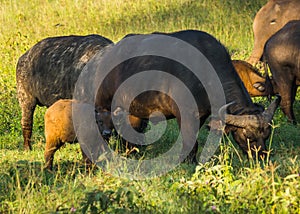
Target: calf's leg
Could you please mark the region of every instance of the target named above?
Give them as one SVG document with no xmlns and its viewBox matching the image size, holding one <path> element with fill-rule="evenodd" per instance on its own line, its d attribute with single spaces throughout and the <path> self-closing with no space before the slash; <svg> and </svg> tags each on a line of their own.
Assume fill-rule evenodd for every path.
<svg viewBox="0 0 300 214">
<path fill-rule="evenodd" d="M 45 159 L 45 168 L 51 170 L 52 170 L 53 166 L 54 156 L 55 152 L 64 144 L 60 139 L 56 138 L 54 138 L 46 136 L 46 143 L 44 155 Z"/>
</svg>

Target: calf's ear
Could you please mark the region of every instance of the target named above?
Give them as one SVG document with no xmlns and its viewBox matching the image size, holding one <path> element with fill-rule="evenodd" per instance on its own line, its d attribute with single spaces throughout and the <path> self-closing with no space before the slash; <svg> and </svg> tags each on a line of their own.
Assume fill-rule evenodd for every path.
<svg viewBox="0 0 300 214">
<path fill-rule="evenodd" d="M 127 121 L 128 117 L 128 113 L 123 109 L 121 107 L 117 107 L 112 113 L 112 115 L 116 121 Z"/>
<path fill-rule="evenodd" d="M 257 82 L 253 84 L 253 87 L 259 91 L 262 92 L 266 91 L 265 90 L 265 83 L 259 82 Z"/>
<path fill-rule="evenodd" d="M 121 116 L 124 112 L 122 108 L 121 107 L 117 107 L 113 112 L 113 116 L 118 117 L 116 116 Z"/>
</svg>

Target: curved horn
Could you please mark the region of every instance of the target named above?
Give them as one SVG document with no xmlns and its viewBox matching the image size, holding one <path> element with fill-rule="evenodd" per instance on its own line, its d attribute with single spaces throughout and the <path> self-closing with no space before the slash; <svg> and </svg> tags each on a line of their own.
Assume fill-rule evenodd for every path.
<svg viewBox="0 0 300 214">
<path fill-rule="evenodd" d="M 226 114 L 227 108 L 232 105 L 236 103 L 235 102 L 236 101 L 231 102 L 227 104 L 224 105 L 219 109 L 218 114 L 221 119 L 221 120 L 225 122 L 225 118 L 224 120 Z"/>
<path fill-rule="evenodd" d="M 276 93 L 276 97 L 269 106 L 262 114 L 264 119 L 267 123 L 270 123 L 271 122 L 275 112 L 278 107 L 281 100 L 281 96 L 277 94 Z"/>
<path fill-rule="evenodd" d="M 259 120 L 257 115 L 237 115 L 227 114 L 226 111 L 227 107 L 235 103 L 233 102 L 230 103 L 223 106 L 219 109 L 219 117 L 227 124 L 239 127 L 245 127 L 250 124 L 253 126 L 259 126 Z"/>
<path fill-rule="evenodd" d="M 235 115 L 227 114 L 226 117 L 225 123 L 231 125 L 243 128 L 246 127 L 251 124 L 251 126 L 259 127 L 260 123 L 259 124 L 259 119 L 258 115 Z"/>
</svg>

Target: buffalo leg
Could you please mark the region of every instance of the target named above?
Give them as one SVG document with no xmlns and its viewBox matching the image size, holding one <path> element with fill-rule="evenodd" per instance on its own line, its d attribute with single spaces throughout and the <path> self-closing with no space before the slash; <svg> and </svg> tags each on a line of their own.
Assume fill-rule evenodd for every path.
<svg viewBox="0 0 300 214">
<path fill-rule="evenodd" d="M 82 157 L 82 161 L 84 165 L 85 163 L 85 172 L 87 173 L 91 173 L 96 167 L 96 166 L 88 157 L 84 152 L 82 148 L 81 147 Z"/>
<path fill-rule="evenodd" d="M 148 124 L 148 120 L 143 119 L 133 116 L 134 115 L 129 115 L 129 120 L 130 124 L 134 130 L 140 133 L 143 133 L 145 129 L 146 129 Z M 134 149 L 135 145 L 133 142 L 128 142 L 122 138 L 122 143 L 123 145 L 127 145 L 129 150 L 130 151 Z"/>
<path fill-rule="evenodd" d="M 177 114 L 176 118 L 179 126 L 183 141 L 182 150 L 179 158 L 180 162 L 185 161 L 183 162 L 193 163 L 197 163 L 196 155 L 198 150 L 198 144 L 197 139 L 195 142 L 194 139 L 198 137 L 196 136 L 192 136 L 196 133 L 198 133 L 198 131 L 199 127 L 193 127 L 193 125 L 187 121 L 191 121 L 189 120 L 185 121 L 185 122 L 181 124 L 181 119 L 180 115 Z"/>
<path fill-rule="evenodd" d="M 33 116 L 36 105 L 36 103 L 35 101 L 31 101 L 28 103 L 21 103 L 22 113 L 22 117 L 21 121 L 23 137 L 24 141 L 24 148 L 27 150 L 31 150 L 32 148 L 31 144 L 31 140 L 33 124 Z"/>
<path fill-rule="evenodd" d="M 297 92 L 298 85 L 297 87 L 296 83 L 294 83 L 292 88 L 291 103 L 291 111 L 292 121 L 295 125 L 296 123 L 296 118 L 294 113 L 293 106 Z"/>
<path fill-rule="evenodd" d="M 92 162 L 84 152 L 83 149 L 81 149 L 83 160 L 87 167 L 90 167 L 92 164 Z"/>
<path fill-rule="evenodd" d="M 293 110 L 293 104 L 295 99 L 296 93 L 296 87 L 295 85 L 294 87 L 292 82 L 287 82 L 289 83 L 282 84 L 279 93 L 282 98 L 280 105 L 281 108 L 283 112 L 288 118 L 290 122 L 295 123 L 295 118 Z"/>
<path fill-rule="evenodd" d="M 132 115 L 129 115 L 129 120 L 131 125 L 136 131 L 140 133 L 145 132 L 143 131 L 147 128 L 148 120 L 144 120 L 140 118 L 136 117 Z"/>
<path fill-rule="evenodd" d="M 65 144 L 58 139 L 50 139 L 46 137 L 46 143 L 44 156 L 45 160 L 45 168 L 51 170 L 52 170 L 53 166 L 54 156 L 55 152 L 63 145 Z"/>
</svg>

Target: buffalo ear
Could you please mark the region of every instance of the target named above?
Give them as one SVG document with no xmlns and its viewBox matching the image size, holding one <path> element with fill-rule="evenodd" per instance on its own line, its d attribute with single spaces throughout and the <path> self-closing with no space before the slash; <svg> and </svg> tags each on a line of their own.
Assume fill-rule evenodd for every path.
<svg viewBox="0 0 300 214">
<path fill-rule="evenodd" d="M 265 83 L 259 82 L 257 82 L 253 84 L 253 87 L 259 91 L 262 92 L 266 91 L 265 90 Z"/>
<path fill-rule="evenodd" d="M 282 2 L 282 0 L 277 0 L 274 8 L 275 8 L 275 12 L 278 13 L 281 11 L 281 6 L 280 5 Z"/>
<path fill-rule="evenodd" d="M 222 121 L 220 120 L 215 119 L 211 119 L 207 125 L 208 128 L 212 130 L 222 130 L 223 126 L 222 125 Z"/>
</svg>

